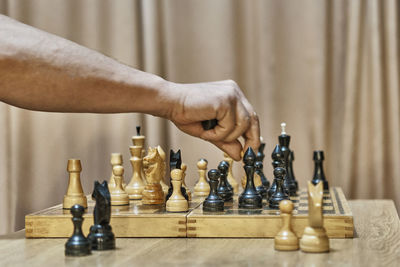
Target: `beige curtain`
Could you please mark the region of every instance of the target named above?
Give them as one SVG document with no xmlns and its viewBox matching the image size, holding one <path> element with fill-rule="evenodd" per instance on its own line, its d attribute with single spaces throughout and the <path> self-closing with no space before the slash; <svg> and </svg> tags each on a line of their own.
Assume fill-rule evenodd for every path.
<svg viewBox="0 0 400 267">
<path fill-rule="evenodd" d="M 26 23 L 61 36 L 102 52 L 136 68 L 155 73 L 175 82 L 195 82 L 228 79 L 236 79 L 260 117 L 262 134 L 266 143 L 265 173 L 272 180 L 272 169 L 269 156 L 280 132 L 279 122 L 285 121 L 292 138 L 291 146 L 297 156 L 294 165 L 297 179 L 303 187 L 313 176 L 312 150 L 323 149 L 326 154 L 325 168 L 330 185 L 343 187 L 347 198 L 390 198 L 400 205 L 399 34 L 399 6 L 395 0 L 381 1 L 320 1 L 316 0 L 288 1 L 215 1 L 211 0 L 169 1 L 92 0 L 78 1 L 56 0 L 14 1 L 0 0 L 0 12 Z M 187 179 L 190 187 L 196 182 L 196 161 L 201 157 L 209 158 L 209 168 L 215 167 L 223 155 L 212 145 L 179 132 L 173 124 L 162 119 L 136 114 L 104 115 L 82 114 L 53 114 L 27 111 L 0 104 L 0 220 L 2 233 L 23 228 L 25 214 L 60 203 L 67 186 L 66 162 L 68 158 L 79 157 L 83 164 L 82 182 L 86 193 L 90 193 L 94 179 L 108 179 L 110 171 L 108 164 L 110 152 L 122 152 L 125 160 L 126 179 L 130 179 L 131 169 L 128 163 L 128 147 L 136 124 L 142 124 L 150 146 L 161 144 L 165 150 L 181 148 L 184 160 L 189 166 Z M 241 165 L 237 163 L 234 170 L 238 180 L 242 174 Z"/>
</svg>

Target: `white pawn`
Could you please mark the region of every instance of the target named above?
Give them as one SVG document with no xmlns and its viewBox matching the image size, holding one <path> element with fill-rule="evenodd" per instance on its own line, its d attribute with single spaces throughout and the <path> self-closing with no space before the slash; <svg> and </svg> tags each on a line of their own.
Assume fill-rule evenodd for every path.
<svg viewBox="0 0 400 267">
<path fill-rule="evenodd" d="M 182 196 L 181 190 L 183 175 L 183 171 L 180 169 L 173 169 L 171 172 L 171 181 L 173 189 L 172 195 L 170 197 L 166 203 L 166 210 L 170 212 L 183 212 L 188 210 L 189 206 L 188 207 L 188 202 L 183 195 Z"/>
<path fill-rule="evenodd" d="M 200 159 L 197 163 L 198 170 L 199 176 L 199 180 L 197 184 L 196 184 L 194 188 L 194 192 L 195 196 L 203 197 L 207 197 L 209 195 L 210 191 L 210 186 L 206 178 L 207 162 L 205 159 Z"/>
<path fill-rule="evenodd" d="M 239 189 L 239 185 L 235 179 L 233 175 L 233 162 L 234 162 L 232 158 L 226 153 L 224 153 L 224 160 L 228 162 L 229 164 L 228 174 L 227 178 L 229 183 L 232 187 L 234 191 L 235 194 L 238 194 Z"/>
<path fill-rule="evenodd" d="M 122 154 L 120 153 L 111 153 L 110 161 L 111 167 L 111 174 L 108 185 L 110 191 L 112 187 L 115 187 L 115 182 L 113 172 L 112 170 L 114 166 L 121 165 L 121 166 L 123 165 L 123 161 Z M 122 186 L 124 189 L 126 185 L 124 181 L 122 181 Z"/>
<path fill-rule="evenodd" d="M 123 178 L 124 170 L 123 166 L 118 165 L 113 167 L 113 172 L 115 183 L 115 187 L 112 188 L 110 193 L 111 197 L 111 205 L 114 206 L 118 206 L 129 205 L 129 197 L 127 193 L 125 191 L 122 186 L 122 182 Z"/>
<path fill-rule="evenodd" d="M 292 229 L 291 223 L 292 213 L 294 206 L 292 201 L 288 200 L 282 200 L 279 205 L 282 221 L 282 225 L 281 229 L 275 237 L 274 242 L 276 250 L 288 251 L 297 250 L 299 249 L 299 242 L 298 238 L 295 234 Z"/>
</svg>

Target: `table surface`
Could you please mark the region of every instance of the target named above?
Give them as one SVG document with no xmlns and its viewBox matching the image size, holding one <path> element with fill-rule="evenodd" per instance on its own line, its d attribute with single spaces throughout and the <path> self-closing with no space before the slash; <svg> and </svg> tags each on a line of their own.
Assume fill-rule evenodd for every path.
<svg viewBox="0 0 400 267">
<path fill-rule="evenodd" d="M 330 239 L 331 249 L 330 253 L 312 254 L 299 251 L 289 252 L 274 251 L 274 239 L 255 238 L 251 239 L 237 238 L 117 238 L 117 250 L 99 252 L 95 251 L 89 256 L 74 258 L 76 257 L 64 257 L 64 250 L 65 238 L 51 239 L 25 239 L 23 230 L 18 232 L 0 237 L 0 266 L 132 266 L 136 265 L 141 266 L 159 265 L 168 266 L 222 266 L 226 265 L 233 266 L 362 266 L 400 266 L 400 222 L 393 200 L 354 200 L 349 202 L 354 217 L 355 233 L 355 239 Z"/>
</svg>

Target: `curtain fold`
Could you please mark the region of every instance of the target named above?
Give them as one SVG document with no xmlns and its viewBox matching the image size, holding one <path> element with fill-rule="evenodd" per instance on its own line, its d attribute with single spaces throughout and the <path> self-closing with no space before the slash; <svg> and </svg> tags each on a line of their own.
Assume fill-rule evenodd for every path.
<svg viewBox="0 0 400 267">
<path fill-rule="evenodd" d="M 312 151 L 321 148 L 326 152 L 325 168 L 330 185 L 343 187 L 347 198 L 391 198 L 400 206 L 400 192 L 399 41 L 399 6 L 395 0 L 281 1 L 190 0 L 186 1 L 94 0 L 79 1 L 55 0 L 0 0 L 0 12 L 30 25 L 61 36 L 101 52 L 138 69 L 157 74 L 171 81 L 188 83 L 227 79 L 235 79 L 253 105 L 260 118 L 262 135 L 267 144 L 264 165 L 268 179 L 273 179 L 270 155 L 280 133 L 280 123 L 285 120 L 288 132 L 292 137 L 291 147 L 295 152 L 294 170 L 301 186 L 311 179 L 313 171 Z M 139 114 L 115 114 L 111 115 L 43 113 L 23 110 L 0 103 L 0 234 L 23 228 L 25 214 L 60 203 L 66 190 L 67 182 L 66 164 L 69 157 L 81 158 L 83 166 L 82 181 L 85 193 L 91 193 L 93 180 L 109 179 L 109 156 L 110 152 L 122 152 L 124 157 L 125 181 L 131 177 L 128 148 L 136 125 L 142 125 L 149 146 L 160 144 L 168 154 L 169 149 L 182 149 L 183 161 L 188 164 L 187 184 L 192 187 L 197 179 L 196 161 L 203 157 L 208 159 L 210 168 L 215 168 L 223 153 L 210 144 L 182 133 L 170 122 L 156 117 Z M 234 169 L 237 181 L 243 174 L 242 165 L 236 162 Z"/>
</svg>

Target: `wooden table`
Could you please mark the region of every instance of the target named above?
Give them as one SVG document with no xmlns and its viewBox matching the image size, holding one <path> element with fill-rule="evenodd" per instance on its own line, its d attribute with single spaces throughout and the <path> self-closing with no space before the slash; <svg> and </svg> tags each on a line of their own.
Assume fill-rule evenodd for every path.
<svg viewBox="0 0 400 267">
<path fill-rule="evenodd" d="M 273 239 L 238 239 L 194 238 L 117 238 L 117 249 L 113 251 L 99 252 L 93 252 L 90 256 L 74 258 L 64 256 L 64 244 L 67 239 L 25 239 L 23 231 L 0 237 L 0 266 L 135 266 L 161 265 L 166 266 L 193 266 L 197 265 L 218 266 L 224 265 L 235 266 L 386 266 L 400 266 L 400 222 L 394 203 L 390 200 L 355 200 L 349 202 L 354 215 L 355 239 L 330 239 L 331 252 L 322 254 L 308 254 L 300 251 L 290 252 L 278 252 L 273 249 Z"/>
</svg>

